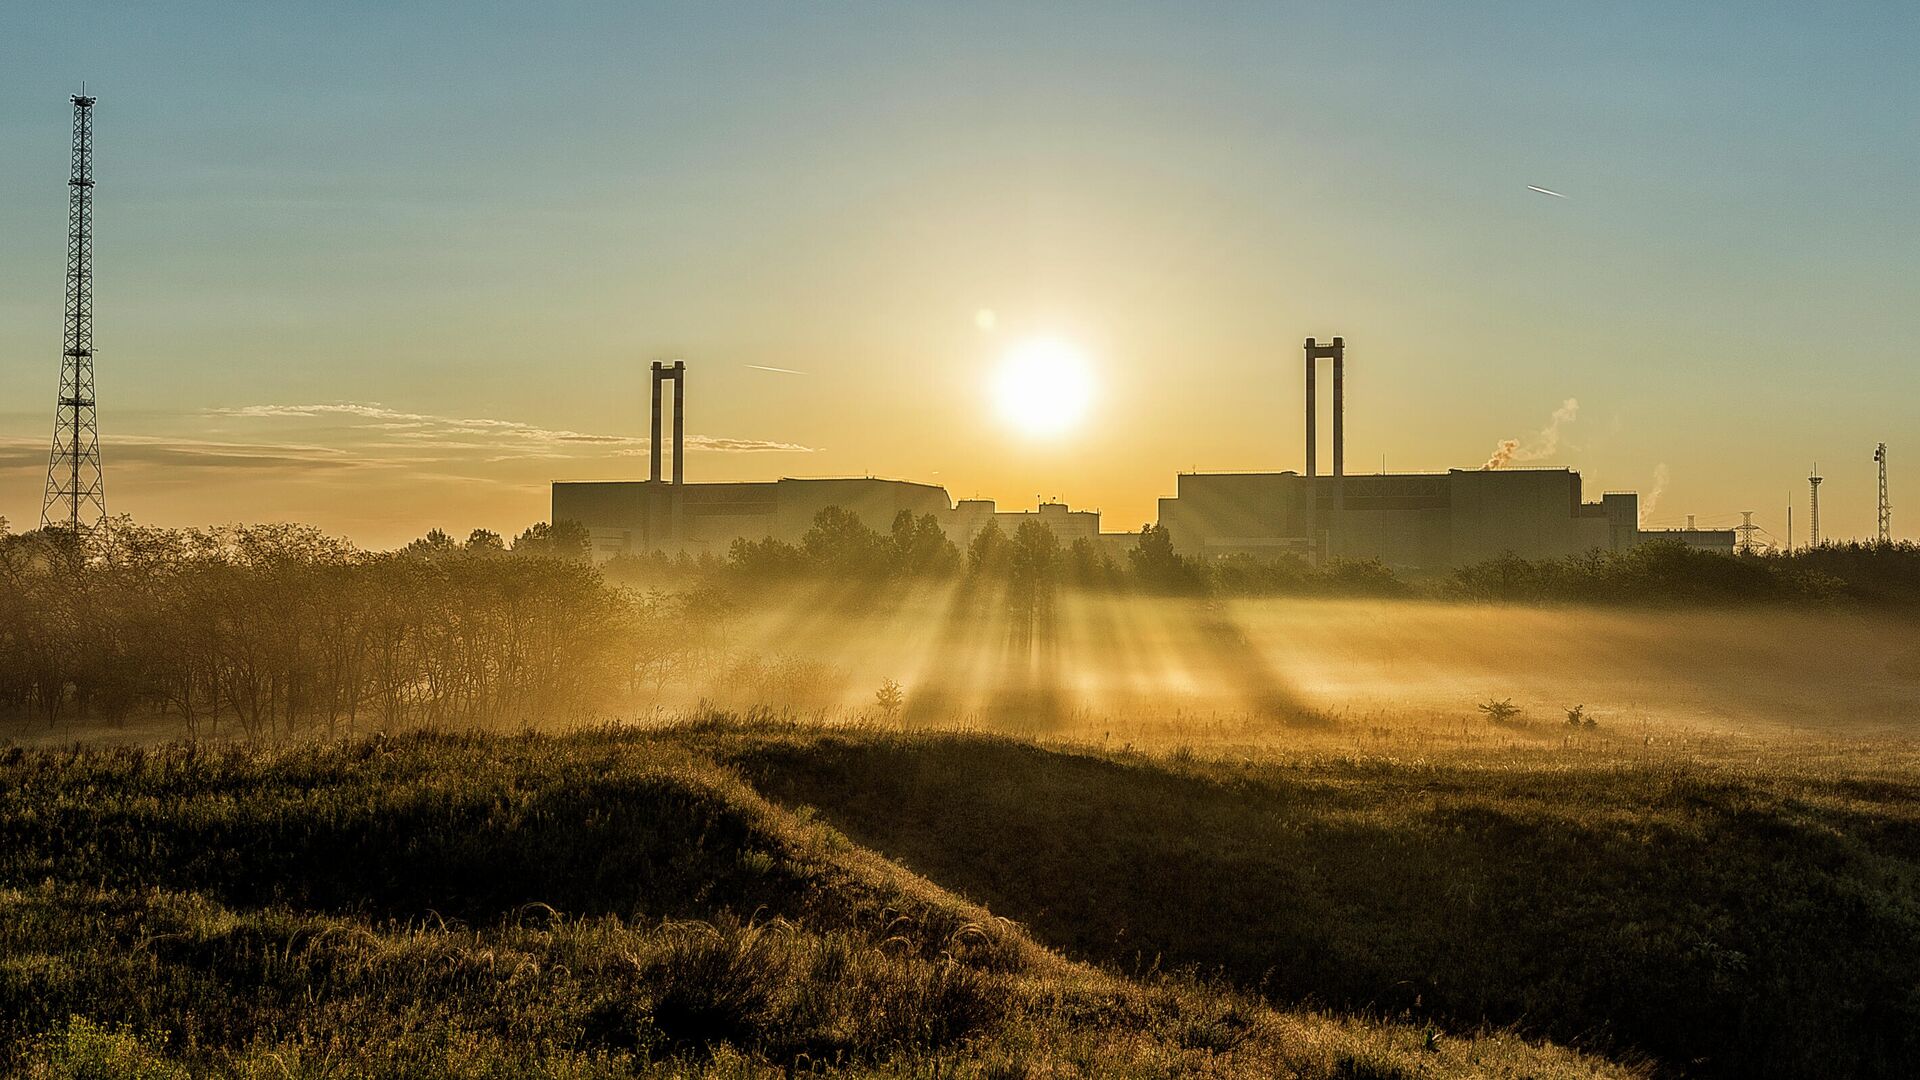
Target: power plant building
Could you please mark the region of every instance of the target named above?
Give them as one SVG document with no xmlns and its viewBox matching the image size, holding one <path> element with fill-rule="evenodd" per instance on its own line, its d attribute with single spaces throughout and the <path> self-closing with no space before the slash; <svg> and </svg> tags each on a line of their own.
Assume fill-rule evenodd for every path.
<svg viewBox="0 0 1920 1080">
<path fill-rule="evenodd" d="M 1608 493 L 1597 504 L 1582 501 L 1580 474 L 1564 468 L 1544 469 L 1454 470 L 1440 474 L 1383 474 L 1335 477 L 1280 473 L 1184 474 L 1177 477 L 1177 495 L 1159 501 L 1159 518 L 1179 553 L 1196 556 L 1296 554 L 1305 557 L 1377 558 L 1391 567 L 1434 570 L 1462 566 L 1512 553 L 1528 558 L 1559 557 L 1597 549 L 1619 550 L 1638 542 L 1638 499 L 1633 493 Z"/>
<path fill-rule="evenodd" d="M 1657 536 L 1712 550 L 1733 550 L 1730 530 L 1640 530 L 1638 495 L 1616 491 L 1586 502 L 1579 473 L 1567 468 L 1486 468 L 1443 472 L 1346 475 L 1344 467 L 1344 340 L 1306 341 L 1306 472 L 1179 473 L 1174 496 L 1159 500 L 1158 517 L 1178 553 L 1196 557 L 1296 555 L 1317 562 L 1330 558 L 1376 559 L 1397 570 L 1443 571 L 1511 554 L 1535 560 L 1625 549 Z M 1101 533 L 1099 514 L 1048 501 L 1029 512 L 1000 512 L 990 500 L 964 499 L 955 504 L 939 485 L 866 477 L 688 484 L 682 481 L 684 365 L 654 365 L 651 477 L 646 481 L 557 482 L 553 486 L 553 520 L 583 524 L 592 536 L 595 559 L 657 551 L 724 554 L 735 539 L 801 540 L 821 509 L 842 507 L 876 530 L 886 532 L 899 512 L 934 516 L 950 539 L 963 547 L 990 521 L 1010 535 L 1026 519 L 1044 522 L 1064 546 L 1083 538 L 1115 550 L 1132 544 L 1128 534 Z M 1332 475 L 1317 473 L 1315 369 L 1319 360 L 1333 361 Z M 662 383 L 673 381 L 673 480 L 662 477 Z"/>
</svg>

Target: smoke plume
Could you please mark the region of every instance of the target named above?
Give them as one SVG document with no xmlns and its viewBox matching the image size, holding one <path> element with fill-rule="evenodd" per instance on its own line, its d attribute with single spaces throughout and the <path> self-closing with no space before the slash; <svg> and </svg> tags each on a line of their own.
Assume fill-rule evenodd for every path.
<svg viewBox="0 0 1920 1080">
<path fill-rule="evenodd" d="M 1661 463 L 1655 466 L 1652 485 L 1644 502 L 1640 505 L 1639 516 L 1640 523 L 1644 524 L 1656 508 L 1660 498 L 1669 482 L 1669 470 L 1667 464 Z"/>
<path fill-rule="evenodd" d="M 1504 439 L 1499 442 L 1489 459 L 1483 466 L 1483 470 L 1490 470 L 1499 468 L 1510 462 L 1519 448 L 1519 440 L 1511 439 Z"/>
<path fill-rule="evenodd" d="M 1531 438 L 1523 447 L 1518 439 L 1503 439 L 1498 442 L 1487 462 L 1482 466 L 1483 470 L 1498 469 L 1512 462 L 1538 460 L 1551 456 L 1558 451 L 1561 425 L 1572 423 L 1577 417 L 1579 406 L 1577 399 L 1569 397 L 1552 413 L 1549 424 Z"/>
</svg>

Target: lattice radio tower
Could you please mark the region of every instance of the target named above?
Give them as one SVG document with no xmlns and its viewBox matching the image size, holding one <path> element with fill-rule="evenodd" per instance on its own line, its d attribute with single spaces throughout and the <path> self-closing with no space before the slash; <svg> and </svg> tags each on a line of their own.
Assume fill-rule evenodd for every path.
<svg viewBox="0 0 1920 1080">
<path fill-rule="evenodd" d="M 72 96 L 74 109 L 65 325 L 62 373 L 41 521 L 42 528 L 67 528 L 76 540 L 103 540 L 107 521 L 99 450 L 93 376 L 91 242 L 92 169 L 91 164 L 91 109 L 96 100 L 91 96 Z"/>
<path fill-rule="evenodd" d="M 1887 445 L 1883 442 L 1876 445 L 1874 457 L 1878 467 L 1878 522 L 1877 537 L 1879 544 L 1891 543 L 1890 509 L 1886 467 Z"/>
</svg>

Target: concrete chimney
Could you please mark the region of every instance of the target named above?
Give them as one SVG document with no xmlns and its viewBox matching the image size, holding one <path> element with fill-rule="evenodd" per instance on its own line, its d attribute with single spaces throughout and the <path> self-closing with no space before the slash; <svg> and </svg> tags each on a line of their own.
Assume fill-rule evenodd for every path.
<svg viewBox="0 0 1920 1080">
<path fill-rule="evenodd" d="M 651 390 L 650 467 L 649 481 L 658 484 L 662 478 L 662 456 L 661 395 L 662 365 L 658 360 L 652 363 Z"/>
<path fill-rule="evenodd" d="M 1316 382 L 1317 356 L 1315 339 L 1310 337 L 1305 342 L 1305 434 L 1306 441 L 1305 476 L 1312 477 L 1317 476 L 1317 395 Z"/>
<path fill-rule="evenodd" d="M 1316 379 L 1317 361 L 1330 358 L 1333 362 L 1333 476 L 1344 476 L 1344 339 L 1336 336 L 1330 344 L 1320 345 L 1313 337 L 1305 340 L 1306 432 L 1306 476 L 1317 476 L 1317 398 Z"/>
<path fill-rule="evenodd" d="M 1344 342 L 1342 337 L 1335 337 L 1332 348 L 1334 382 L 1333 397 L 1333 473 L 1336 478 L 1344 477 Z M 1336 493 L 1340 489 L 1336 483 Z"/>
<path fill-rule="evenodd" d="M 684 483 L 684 386 L 685 366 L 684 361 L 675 361 L 672 371 L 672 376 L 674 383 L 673 418 L 674 445 L 673 454 L 673 482 L 676 486 Z"/>
</svg>

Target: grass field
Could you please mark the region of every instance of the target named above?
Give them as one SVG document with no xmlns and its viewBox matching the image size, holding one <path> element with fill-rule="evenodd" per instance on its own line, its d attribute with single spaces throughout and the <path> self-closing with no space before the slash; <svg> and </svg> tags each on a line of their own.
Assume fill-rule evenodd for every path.
<svg viewBox="0 0 1920 1080">
<path fill-rule="evenodd" d="M 1706 1076 L 1907 1075 L 1920 1054 L 1920 777 L 1909 751 L 1815 744 L 1701 742 L 1675 754 L 1599 737 L 1577 753 L 1542 737 L 1361 754 L 1269 743 L 1258 757 L 1189 750 L 1139 751 L 966 734 L 719 720 L 563 736 L 420 736 L 280 749 L 0 749 L 0 1069 L 40 1076 L 592 1076 L 828 1070 L 895 1075 Z"/>
</svg>

